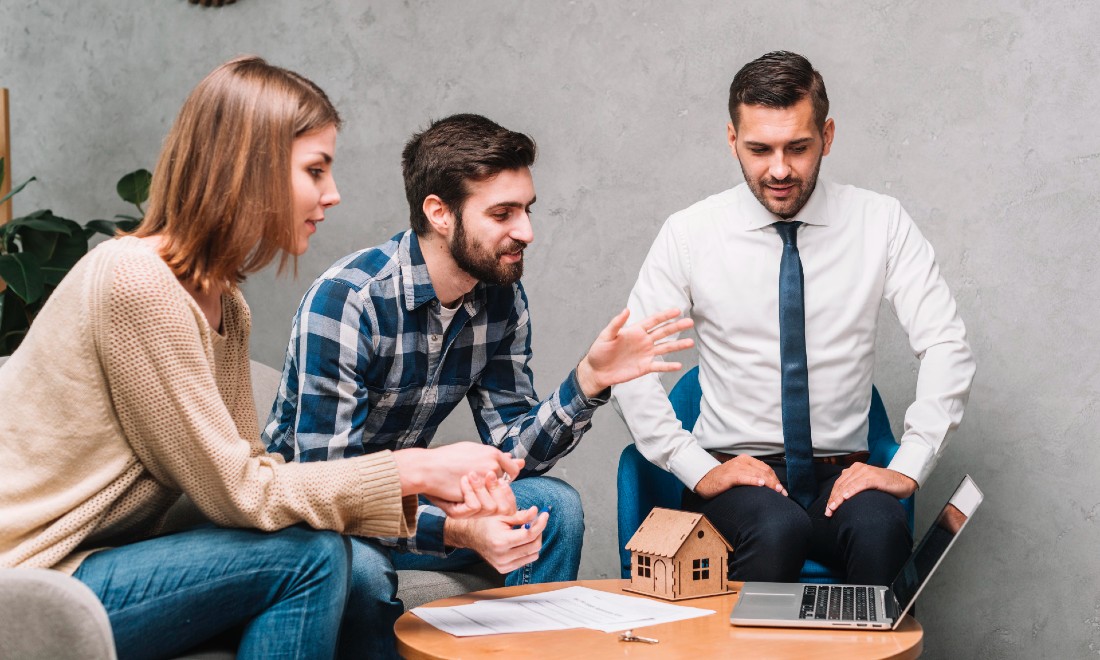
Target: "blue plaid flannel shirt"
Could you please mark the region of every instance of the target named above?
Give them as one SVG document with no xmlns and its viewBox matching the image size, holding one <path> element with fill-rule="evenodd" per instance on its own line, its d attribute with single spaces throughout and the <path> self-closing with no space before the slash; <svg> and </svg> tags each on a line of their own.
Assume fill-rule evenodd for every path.
<svg viewBox="0 0 1100 660">
<path fill-rule="evenodd" d="M 588 399 L 581 390 L 574 371 L 548 400 L 538 401 L 532 381 L 529 306 L 521 284 L 502 286 L 479 283 L 465 298 L 444 335 L 437 299 L 415 234 L 409 229 L 380 246 L 356 252 L 335 263 L 310 286 L 298 309 L 285 359 L 280 388 L 263 435 L 269 451 L 303 462 L 353 457 L 381 450 L 428 446 L 440 424 L 464 396 L 471 407 L 481 440 L 527 461 L 520 477 L 543 473 L 575 447 L 605 397 Z M 379 539 L 384 544 L 423 554 L 445 555 L 442 511 L 422 499 L 418 512 L 416 535 L 411 539 Z"/>
</svg>

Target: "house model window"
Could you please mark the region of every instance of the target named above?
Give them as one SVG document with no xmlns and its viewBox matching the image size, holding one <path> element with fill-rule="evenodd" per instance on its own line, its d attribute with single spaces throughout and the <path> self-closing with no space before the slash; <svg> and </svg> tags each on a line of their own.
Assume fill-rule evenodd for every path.
<svg viewBox="0 0 1100 660">
<path fill-rule="evenodd" d="M 710 580 L 709 562 L 709 558 L 693 559 L 693 581 Z"/>
<path fill-rule="evenodd" d="M 654 508 L 625 546 L 634 556 L 633 564 L 636 568 L 625 590 L 672 600 L 705 596 L 723 593 L 727 590 L 726 578 L 729 554 L 733 549 L 702 514 L 659 508 Z"/>
</svg>

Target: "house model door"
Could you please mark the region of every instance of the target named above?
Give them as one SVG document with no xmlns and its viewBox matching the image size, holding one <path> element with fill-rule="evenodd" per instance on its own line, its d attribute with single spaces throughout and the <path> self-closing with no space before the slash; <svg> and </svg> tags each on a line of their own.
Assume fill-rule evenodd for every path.
<svg viewBox="0 0 1100 660">
<path fill-rule="evenodd" d="M 654 589 L 655 593 L 666 593 L 669 588 L 669 577 L 668 564 L 662 559 L 657 559 L 654 563 Z"/>
</svg>

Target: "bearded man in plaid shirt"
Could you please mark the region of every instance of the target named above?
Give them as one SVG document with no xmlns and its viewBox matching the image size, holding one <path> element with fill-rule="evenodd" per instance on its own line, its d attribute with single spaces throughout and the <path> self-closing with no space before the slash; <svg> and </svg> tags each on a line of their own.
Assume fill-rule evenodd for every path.
<svg viewBox="0 0 1100 660">
<path fill-rule="evenodd" d="M 524 250 L 534 237 L 529 213 L 536 198 L 530 170 L 537 152 L 533 140 L 477 115 L 456 115 L 436 122 L 406 144 L 402 163 L 412 227 L 379 246 L 357 252 L 338 261 L 313 283 L 301 302 L 292 330 L 280 390 L 264 433 L 269 450 L 295 461 L 333 460 L 377 451 L 428 447 L 439 425 L 464 397 L 469 402 L 481 440 L 526 461 L 509 493 L 505 484 L 491 482 L 489 490 L 516 503 L 507 513 L 460 520 L 452 519 L 426 501 L 420 506 L 415 536 L 409 539 L 352 539 L 353 586 L 345 621 L 358 621 L 356 633 L 342 636 L 341 655 L 395 656 L 392 625 L 404 608 L 396 596 L 396 569 L 449 570 L 485 560 L 504 575 L 507 585 L 577 579 L 584 519 L 578 493 L 563 481 L 542 475 L 578 444 L 596 408 L 608 400 L 610 386 L 648 373 L 677 370 L 681 365 L 655 358 L 691 346 L 691 339 L 660 341 L 691 326 L 672 309 L 627 327 L 625 309 L 604 329 L 579 364 L 550 397 L 540 401 L 533 388 L 529 307 L 521 282 Z"/>
</svg>

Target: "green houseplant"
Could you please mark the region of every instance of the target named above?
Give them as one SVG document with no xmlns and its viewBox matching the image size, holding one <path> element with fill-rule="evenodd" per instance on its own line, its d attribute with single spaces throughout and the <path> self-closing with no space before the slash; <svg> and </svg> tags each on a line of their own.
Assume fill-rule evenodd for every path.
<svg viewBox="0 0 1100 660">
<path fill-rule="evenodd" d="M 49 209 L 38 210 L 0 226 L 0 356 L 9 355 L 18 347 L 38 312 L 54 289 L 77 261 L 88 252 L 90 239 L 97 233 L 112 236 L 122 231 L 130 231 L 138 225 L 144 213 L 142 205 L 148 197 L 151 174 L 142 168 L 119 179 L 117 190 L 121 199 L 136 206 L 140 215 L 116 215 L 114 220 L 94 219 L 83 224 L 56 215 Z M 1 205 L 35 179 L 31 177 L 0 199 Z M 4 176 L 4 161 L 0 158 L 0 182 Z"/>
</svg>

